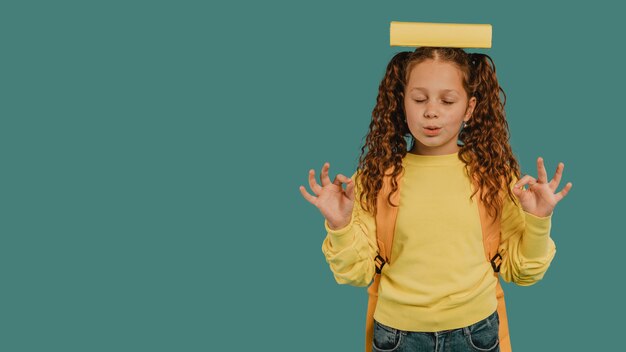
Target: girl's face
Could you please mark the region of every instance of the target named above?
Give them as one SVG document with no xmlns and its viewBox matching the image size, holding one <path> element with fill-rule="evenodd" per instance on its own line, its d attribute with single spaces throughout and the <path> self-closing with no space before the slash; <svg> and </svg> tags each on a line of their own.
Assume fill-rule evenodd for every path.
<svg viewBox="0 0 626 352">
<path fill-rule="evenodd" d="M 413 149 L 409 152 L 422 155 L 440 155 L 458 152 L 457 139 L 462 123 L 469 120 L 476 104 L 476 98 L 472 96 L 470 100 L 462 85 L 462 73 L 454 64 L 446 62 L 439 62 L 429 59 L 418 64 L 412 68 L 406 88 L 404 106 L 409 129 L 416 141 Z"/>
</svg>

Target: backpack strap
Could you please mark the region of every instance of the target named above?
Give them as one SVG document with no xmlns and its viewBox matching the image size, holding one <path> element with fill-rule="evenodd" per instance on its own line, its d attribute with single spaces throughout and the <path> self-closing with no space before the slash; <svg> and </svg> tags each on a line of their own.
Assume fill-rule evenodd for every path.
<svg viewBox="0 0 626 352">
<path fill-rule="evenodd" d="M 374 321 L 373 317 L 378 297 L 378 290 L 382 268 L 385 264 L 390 262 L 392 246 L 398 207 L 393 207 L 388 204 L 387 198 L 392 189 L 391 182 L 391 173 L 394 167 L 390 167 L 383 177 L 383 184 L 377 198 L 377 213 L 375 218 L 376 228 L 376 235 L 379 251 L 375 259 L 376 267 L 376 271 L 373 282 L 368 288 L 368 307 L 366 319 L 366 338 L 365 347 L 367 352 L 372 352 L 373 334 L 373 325 Z M 398 191 L 392 195 L 391 200 L 393 204 L 399 205 L 399 191 L 404 170 L 401 174 L 397 176 L 396 180 L 398 184 Z"/>
<path fill-rule="evenodd" d="M 387 198 L 392 191 L 391 180 L 391 168 L 389 172 L 384 175 L 382 187 L 377 198 L 377 214 L 375 219 L 377 232 L 376 234 L 379 247 L 379 252 L 377 258 L 382 259 L 382 263 L 379 269 L 377 266 L 377 273 L 380 273 L 385 263 L 390 263 L 391 259 L 391 253 L 397 215 L 399 208 L 389 205 Z M 401 174 L 396 177 L 396 181 L 398 184 L 398 191 L 391 196 L 391 202 L 399 206 L 400 192 L 400 186 L 404 169 Z"/>
<path fill-rule="evenodd" d="M 481 200 L 482 191 L 479 190 L 474 196 L 478 207 L 483 237 L 483 244 L 486 260 L 490 262 L 497 281 L 496 289 L 497 307 L 499 318 L 499 343 L 501 352 L 511 352 L 512 348 L 510 339 L 504 294 L 498 274 L 502 261 L 502 257 L 499 252 L 499 248 L 501 235 L 501 212 L 496 219 L 489 215 L 485 205 Z M 476 182 L 473 187 L 477 188 Z"/>
</svg>

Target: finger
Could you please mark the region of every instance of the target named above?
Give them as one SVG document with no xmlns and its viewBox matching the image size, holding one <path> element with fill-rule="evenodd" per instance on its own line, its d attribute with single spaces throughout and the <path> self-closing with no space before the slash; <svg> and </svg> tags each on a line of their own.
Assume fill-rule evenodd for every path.
<svg viewBox="0 0 626 352">
<path fill-rule="evenodd" d="M 522 197 L 523 193 L 523 189 L 522 187 L 514 186 L 513 190 L 512 191 L 516 197 L 517 196 L 518 198 Z"/>
<path fill-rule="evenodd" d="M 323 166 L 321 170 L 320 179 L 321 177 L 321 182 L 322 186 L 325 186 L 331 183 L 330 179 L 328 175 L 329 167 L 330 166 L 328 162 L 326 162 Z"/>
<path fill-rule="evenodd" d="M 347 197 L 352 201 L 354 201 L 354 183 L 352 179 L 348 179 L 349 181 L 348 185 L 347 183 L 346 191 Z"/>
<path fill-rule="evenodd" d="M 518 199 L 523 201 L 524 200 L 528 197 L 530 192 L 526 189 L 524 187 L 529 181 L 530 183 L 530 176 L 526 177 L 527 176 L 523 176 L 514 186 L 512 190 L 514 194 Z"/>
<path fill-rule="evenodd" d="M 536 162 L 537 168 L 537 175 L 536 182 L 539 183 L 547 183 L 547 173 L 545 167 L 544 159 L 542 157 L 538 157 Z"/>
<path fill-rule="evenodd" d="M 306 200 L 310 202 L 311 204 L 316 205 L 317 199 L 318 198 L 311 195 L 306 191 L 305 187 L 301 185 L 299 188 L 300 192 Z"/>
<path fill-rule="evenodd" d="M 308 176 L 309 185 L 311 189 L 315 195 L 319 196 L 319 195 L 321 191 L 321 186 L 318 184 L 317 183 L 315 179 L 315 170 L 311 169 L 310 171 L 309 169 L 309 178 Z"/>
<path fill-rule="evenodd" d="M 349 184 L 349 182 L 353 181 L 349 178 L 348 178 L 342 174 L 338 174 L 335 178 L 333 182 L 333 184 L 342 187 L 343 182 L 344 183 Z"/>
<path fill-rule="evenodd" d="M 536 181 L 535 178 L 529 175 L 525 175 L 515 183 L 514 188 L 514 189 L 518 188 L 521 190 L 527 190 L 523 187 L 526 185 L 532 186 Z"/>
<path fill-rule="evenodd" d="M 553 178 L 550 182 L 550 188 L 554 191 L 557 189 L 562 177 L 562 173 L 564 168 L 564 163 L 560 162 L 556 169 L 555 174 Z"/>
<path fill-rule="evenodd" d="M 571 182 L 568 182 L 565 187 L 558 193 L 555 196 L 556 201 L 558 202 L 564 198 L 569 192 L 573 186 Z"/>
<path fill-rule="evenodd" d="M 513 187 L 513 193 L 519 198 L 521 198 L 523 195 L 524 190 L 525 192 L 524 185 L 529 181 L 527 176 L 524 176 L 518 180 Z"/>
</svg>

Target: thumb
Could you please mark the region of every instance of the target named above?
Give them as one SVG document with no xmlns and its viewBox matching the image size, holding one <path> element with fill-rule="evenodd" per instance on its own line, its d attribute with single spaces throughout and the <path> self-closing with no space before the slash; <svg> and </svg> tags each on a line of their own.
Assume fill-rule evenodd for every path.
<svg viewBox="0 0 626 352">
<path fill-rule="evenodd" d="M 353 200 L 353 194 L 352 196 L 354 186 L 353 183 L 354 183 L 352 179 L 345 176 L 341 174 L 338 174 L 335 179 L 333 183 L 343 188 L 341 185 L 345 183 L 347 185 L 345 191 L 349 199 Z"/>
<path fill-rule="evenodd" d="M 347 182 L 346 181 L 346 177 L 345 176 L 341 174 L 337 174 L 334 180 L 333 179 L 333 184 L 334 184 L 341 187 L 343 183 Z"/>
<path fill-rule="evenodd" d="M 352 201 L 354 201 L 354 186 L 355 188 L 354 182 L 352 179 L 348 179 L 346 183 L 347 183 L 346 192 L 348 198 Z"/>
<path fill-rule="evenodd" d="M 513 190 L 512 190 L 515 196 L 519 197 L 518 198 L 522 197 L 524 192 L 523 185 L 521 185 L 517 187 L 513 187 Z"/>
</svg>

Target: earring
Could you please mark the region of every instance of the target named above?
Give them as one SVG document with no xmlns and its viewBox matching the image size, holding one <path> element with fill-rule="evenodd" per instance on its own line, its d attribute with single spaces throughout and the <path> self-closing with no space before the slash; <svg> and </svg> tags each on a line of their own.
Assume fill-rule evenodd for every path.
<svg viewBox="0 0 626 352">
<path fill-rule="evenodd" d="M 464 129 L 467 125 L 467 124 L 464 120 L 463 123 L 459 131 L 457 142 L 457 144 L 459 147 L 463 147 L 465 144 L 462 140 L 461 134 L 462 134 Z"/>
</svg>

